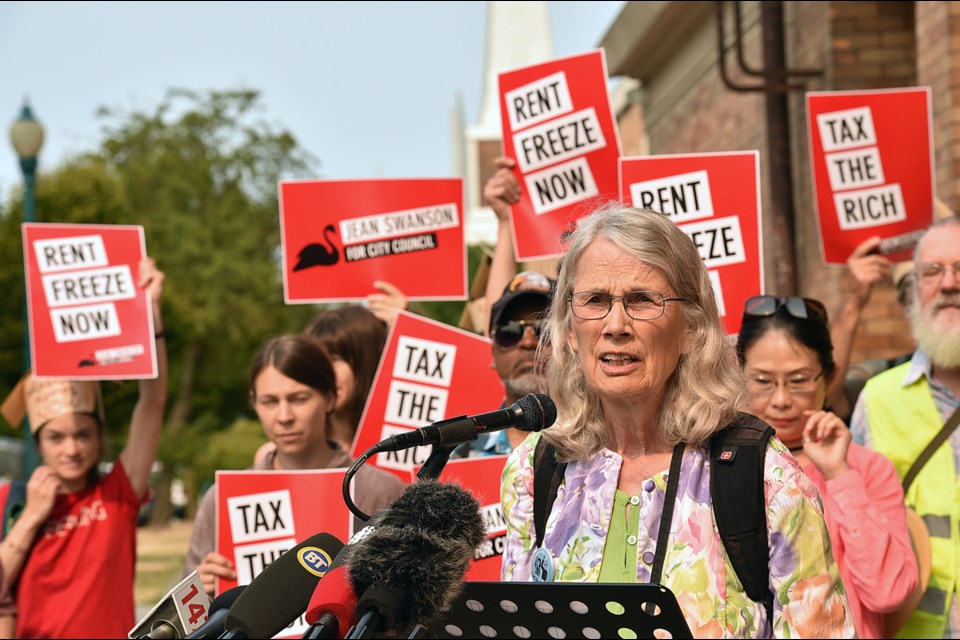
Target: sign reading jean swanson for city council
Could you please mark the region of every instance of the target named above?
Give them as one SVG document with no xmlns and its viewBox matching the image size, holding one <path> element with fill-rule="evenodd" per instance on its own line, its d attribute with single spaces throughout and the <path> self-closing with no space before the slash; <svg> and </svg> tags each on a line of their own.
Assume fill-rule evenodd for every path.
<svg viewBox="0 0 960 640">
<path fill-rule="evenodd" d="M 522 191 L 519 203 L 510 208 L 515 257 L 519 261 L 554 257 L 562 254 L 561 237 L 578 218 L 591 212 L 599 202 L 612 201 L 617 197 L 617 159 L 620 155 L 620 142 L 607 87 L 607 71 L 604 50 L 598 50 L 501 73 L 498 77 L 503 149 L 505 155 L 516 160 L 515 172 Z"/>
<path fill-rule="evenodd" d="M 504 390 L 496 371 L 492 366 L 491 340 L 474 334 L 415 314 L 401 311 L 392 327 L 353 443 L 352 454 L 355 458 L 383 439 L 453 417 L 490 412 L 499 409 L 504 399 Z M 381 452 L 366 461 L 390 472 L 409 482 L 411 469 L 426 462 L 433 445 L 426 445 L 395 452 Z"/>
<path fill-rule="evenodd" d="M 393 179 L 281 181 L 279 187 L 279 206 L 282 249 L 284 298 L 287 304 L 350 301 L 362 300 L 375 291 L 374 280 L 387 281 L 398 287 L 412 300 L 465 300 L 467 291 L 466 248 L 463 229 L 463 181 L 459 178 L 439 179 Z"/>
<path fill-rule="evenodd" d="M 880 251 L 894 261 L 908 260 L 920 234 L 933 221 L 935 193 L 930 89 L 926 86 L 896 89 L 835 92 L 807 92 L 806 97 L 811 161 L 823 261 L 828 264 L 844 264 L 858 244 L 875 235 L 882 238 Z"/>
<path fill-rule="evenodd" d="M 233 562 L 238 580 L 217 579 L 217 595 L 238 585 L 247 585 L 278 557 L 318 532 L 326 532 L 345 542 L 353 533 L 353 517 L 341 496 L 345 468 L 290 471 L 254 470 L 216 472 L 216 550 Z M 325 571 L 334 559 L 321 550 L 307 546 L 301 549 L 300 566 L 312 573 Z M 274 638 L 301 638 L 308 626 L 302 614 Z"/>
<path fill-rule="evenodd" d="M 22 229 L 30 350 L 33 376 L 78 379 L 146 379 L 158 376 L 152 312 L 149 292 L 137 286 L 139 263 L 145 253 L 143 227 L 134 225 L 108 225 L 24 223 Z"/>
<path fill-rule="evenodd" d="M 621 200 L 628 205 L 660 211 L 668 216 L 693 240 L 708 271 L 726 332 L 731 335 L 739 332 L 743 306 L 748 297 L 763 293 L 763 264 L 759 156 L 757 151 L 627 157 L 619 160 Z"/>
</svg>

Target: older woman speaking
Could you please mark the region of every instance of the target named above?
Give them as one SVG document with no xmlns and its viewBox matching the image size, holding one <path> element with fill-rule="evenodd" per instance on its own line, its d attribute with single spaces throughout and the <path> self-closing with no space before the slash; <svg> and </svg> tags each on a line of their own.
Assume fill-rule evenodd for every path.
<svg viewBox="0 0 960 640">
<path fill-rule="evenodd" d="M 767 597 L 751 601 L 730 559 L 717 526 L 711 484 L 710 439 L 733 423 L 768 428 L 757 419 L 738 412 L 744 382 L 732 347 L 724 335 L 711 282 L 695 245 L 668 217 L 655 211 L 608 206 L 580 220 L 561 262 L 557 291 L 549 313 L 547 334 L 552 352 L 547 371 L 550 394 L 556 402 L 559 416 L 553 428 L 531 436 L 511 454 L 503 471 L 501 497 L 508 524 L 502 571 L 503 580 L 529 581 L 536 563 L 536 580 L 658 583 L 674 592 L 694 637 L 855 637 L 854 625 L 830 545 L 819 495 L 787 448 L 772 435 L 762 455 L 762 490 L 769 552 Z M 542 437 L 565 468 L 542 534 L 534 524 L 535 450 Z"/>
</svg>

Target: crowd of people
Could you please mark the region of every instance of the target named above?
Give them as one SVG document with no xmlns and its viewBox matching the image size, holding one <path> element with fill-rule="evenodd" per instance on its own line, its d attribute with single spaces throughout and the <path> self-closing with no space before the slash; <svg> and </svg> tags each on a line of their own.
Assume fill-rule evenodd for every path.
<svg viewBox="0 0 960 640">
<path fill-rule="evenodd" d="M 951 216 L 930 226 L 916 246 L 913 265 L 896 279 L 918 349 L 906 360 L 870 378 L 852 398 L 847 380 L 855 332 L 873 289 L 895 272 L 873 237 L 854 250 L 847 264 L 849 287 L 832 323 L 824 304 L 810 298 L 757 295 L 746 301 L 735 342 L 725 333 L 709 275 L 692 241 L 666 215 L 610 203 L 579 219 L 554 272 L 517 271 L 508 214 L 521 195 L 511 158 L 498 158 L 484 193 L 500 224 L 488 275 L 484 332 L 491 340 L 491 364 L 504 385 L 503 407 L 530 393 L 548 393 L 558 406 L 556 425 L 537 434 L 505 429 L 458 448 L 455 457 L 505 455 L 500 498 L 508 529 L 502 559 L 502 580 L 660 584 L 673 592 L 694 637 L 954 637 L 960 634 L 960 564 L 960 434 L 955 430 L 960 394 L 960 218 Z M 136 519 L 160 441 L 167 390 L 167 365 L 160 305 L 164 275 L 150 258 L 140 265 L 139 286 L 151 293 L 160 375 L 142 382 L 126 445 L 107 474 L 99 474 L 105 446 L 104 423 L 94 383 L 24 379 L 20 391 L 42 462 L 25 484 L 18 517 L 3 522 L 0 562 L 4 578 L 0 612 L 0 637 L 125 637 L 133 626 Z M 250 362 L 248 397 L 267 439 L 248 468 L 267 471 L 345 468 L 352 463 L 350 452 L 391 325 L 407 297 L 389 282 L 376 282 L 368 302 L 324 310 L 299 334 L 268 338 Z M 237 579 L 236 568 L 216 545 L 214 491 L 200 501 L 183 573 L 197 572 L 212 598 L 218 578 Z M 397 476 L 368 465 L 355 476 L 355 499 L 361 511 L 374 515 L 405 489 Z M 731 476 L 723 466 L 739 455 L 744 503 L 755 493 L 752 529 L 738 539 L 727 530 L 738 504 L 720 497 Z M 556 478 L 548 497 L 540 481 L 549 470 Z M 7 504 L 16 485 L 2 486 L 0 503 Z"/>
</svg>

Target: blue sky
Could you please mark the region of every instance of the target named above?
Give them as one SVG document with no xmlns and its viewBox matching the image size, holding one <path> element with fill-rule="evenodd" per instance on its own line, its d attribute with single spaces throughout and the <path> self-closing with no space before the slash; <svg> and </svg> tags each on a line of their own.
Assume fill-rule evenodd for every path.
<svg viewBox="0 0 960 640">
<path fill-rule="evenodd" d="M 0 113 L 5 130 L 18 115 L 26 95 L 47 133 L 40 159 L 41 172 L 56 165 L 69 154 L 96 148 L 101 122 L 94 116 L 99 106 L 150 110 L 171 87 L 202 90 L 259 89 L 268 121 L 287 128 L 320 162 L 317 178 L 448 177 L 452 171 L 450 117 L 460 94 L 468 125 L 477 120 L 481 101 L 487 3 L 483 2 L 0 2 Z M 625 2 L 547 2 L 548 6 L 556 57 L 594 50 Z M 5 200 L 22 175 L 6 132 L 0 148 L 0 198 Z"/>
</svg>

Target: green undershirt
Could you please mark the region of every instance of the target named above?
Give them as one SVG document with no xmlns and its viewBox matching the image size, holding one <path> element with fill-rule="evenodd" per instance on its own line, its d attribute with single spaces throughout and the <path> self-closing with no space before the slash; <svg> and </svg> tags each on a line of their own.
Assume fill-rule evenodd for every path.
<svg viewBox="0 0 960 640">
<path fill-rule="evenodd" d="M 637 579 L 637 541 L 639 530 L 640 506 L 630 504 L 631 495 L 616 489 L 613 512 L 602 558 L 598 581 L 602 583 L 635 583 Z M 627 539 L 630 535 L 635 542 L 629 545 Z"/>
</svg>

